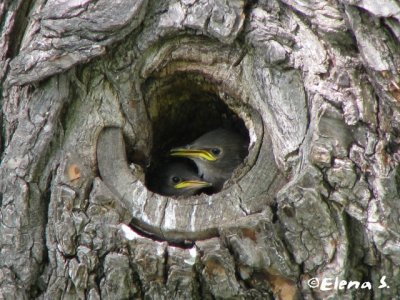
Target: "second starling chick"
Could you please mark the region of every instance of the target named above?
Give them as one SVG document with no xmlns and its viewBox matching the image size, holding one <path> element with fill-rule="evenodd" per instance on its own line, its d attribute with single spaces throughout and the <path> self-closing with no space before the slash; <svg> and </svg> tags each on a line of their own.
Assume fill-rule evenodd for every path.
<svg viewBox="0 0 400 300">
<path fill-rule="evenodd" d="M 189 162 L 182 160 L 183 161 L 169 162 L 154 171 L 151 177 L 150 185 L 153 191 L 165 196 L 189 196 L 197 194 L 201 189 L 212 186 L 212 184 L 200 178 L 194 165 Z"/>
</svg>

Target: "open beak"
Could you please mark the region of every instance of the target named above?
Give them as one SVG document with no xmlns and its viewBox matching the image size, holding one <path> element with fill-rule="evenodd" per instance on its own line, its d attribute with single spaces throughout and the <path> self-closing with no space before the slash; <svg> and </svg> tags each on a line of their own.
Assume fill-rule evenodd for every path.
<svg viewBox="0 0 400 300">
<path fill-rule="evenodd" d="M 175 148 L 170 150 L 170 155 L 173 156 L 183 157 L 192 158 L 198 158 L 209 161 L 214 161 L 217 159 L 213 154 L 206 150 L 198 149 L 197 149 Z"/>
<path fill-rule="evenodd" d="M 183 181 L 175 185 L 174 188 L 179 189 L 192 189 L 199 188 L 208 187 L 212 186 L 212 184 L 208 182 L 197 180 L 186 180 L 188 181 Z"/>
</svg>

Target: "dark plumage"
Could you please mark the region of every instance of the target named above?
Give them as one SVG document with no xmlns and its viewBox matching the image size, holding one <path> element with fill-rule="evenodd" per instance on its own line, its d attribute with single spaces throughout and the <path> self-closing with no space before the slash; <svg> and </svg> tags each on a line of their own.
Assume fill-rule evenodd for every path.
<svg viewBox="0 0 400 300">
<path fill-rule="evenodd" d="M 199 176 L 212 184 L 214 189 L 219 190 L 221 189 L 225 181 L 230 178 L 235 168 L 242 162 L 248 151 L 246 140 L 240 135 L 234 132 L 224 129 L 216 129 L 201 136 L 192 143 L 183 148 L 175 148 L 170 151 L 170 155 L 189 158 L 194 161 L 198 168 Z"/>
<path fill-rule="evenodd" d="M 153 175 L 151 178 L 151 186 L 154 191 L 162 195 L 169 196 L 190 196 L 195 194 L 205 187 L 211 187 L 210 183 L 200 178 L 194 165 L 183 160 L 178 162 L 169 162 L 157 169 L 153 171 Z"/>
</svg>

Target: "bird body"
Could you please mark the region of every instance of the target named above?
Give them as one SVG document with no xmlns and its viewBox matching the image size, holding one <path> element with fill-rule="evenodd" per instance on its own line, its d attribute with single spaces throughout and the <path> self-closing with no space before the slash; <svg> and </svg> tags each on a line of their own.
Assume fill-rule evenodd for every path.
<svg viewBox="0 0 400 300">
<path fill-rule="evenodd" d="M 225 181 L 230 178 L 234 170 L 242 161 L 247 154 L 247 144 L 245 139 L 240 135 L 234 132 L 221 128 L 208 132 L 201 136 L 192 143 L 183 148 L 175 148 L 170 151 L 170 156 L 185 157 L 191 159 L 197 165 L 198 171 L 198 175 L 206 181 L 212 183 L 213 188 L 217 190 L 221 189 Z"/>
<path fill-rule="evenodd" d="M 167 163 L 155 171 L 152 180 L 152 189 L 159 194 L 167 196 L 190 196 L 196 194 L 202 189 L 211 186 L 211 184 L 198 176 L 196 168 L 190 162 L 182 161 L 174 161 Z"/>
</svg>

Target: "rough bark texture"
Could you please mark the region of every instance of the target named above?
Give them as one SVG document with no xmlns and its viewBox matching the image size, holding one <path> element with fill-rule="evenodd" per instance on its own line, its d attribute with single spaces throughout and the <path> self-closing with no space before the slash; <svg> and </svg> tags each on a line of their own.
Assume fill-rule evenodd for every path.
<svg viewBox="0 0 400 300">
<path fill-rule="evenodd" d="M 261 0 L 257 1 L 223 0 L 115 1 L 5 0 L 0 5 L 0 78 L 2 85 L 0 192 L 0 299 L 327 299 L 393 299 L 400 294 L 400 46 L 400 6 L 396 0 Z M 249 155 L 220 193 L 177 199 L 157 195 L 146 188 L 144 168 L 171 143 L 192 138 L 184 133 L 225 123 L 244 124 L 250 138 Z M 324 278 L 371 283 L 371 289 L 312 288 L 311 284 Z M 382 277 L 389 287 L 380 286 Z"/>
</svg>

